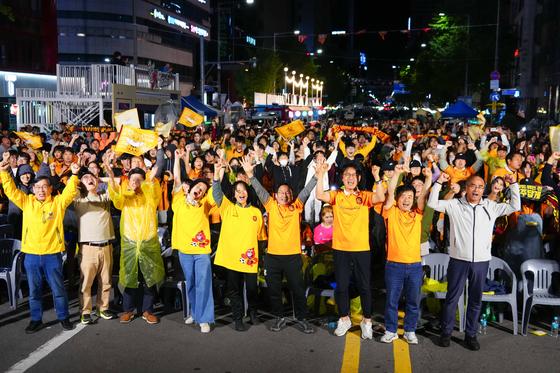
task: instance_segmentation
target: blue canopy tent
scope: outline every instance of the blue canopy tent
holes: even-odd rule
[[[478,112],[472,108],[462,101],[457,101],[456,103],[449,105],[447,109],[442,112],[442,117],[465,118],[472,118],[477,116]]]
[[[181,112],[185,106],[186,107],[202,115],[204,115],[210,118],[217,116],[218,112],[214,109],[207,105],[201,102],[194,96],[190,95],[191,96],[185,96],[181,97]]]

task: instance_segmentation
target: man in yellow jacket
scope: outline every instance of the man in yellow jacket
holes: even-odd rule
[[[153,306],[155,294],[155,285],[163,281],[165,273],[157,231],[157,210],[162,194],[160,184],[153,178],[157,172],[157,166],[153,168],[148,175],[140,167],[132,168],[128,174],[128,182],[123,185],[116,185],[114,178],[114,174],[110,166],[110,160],[115,154],[110,152],[105,161],[104,165],[109,178],[109,197],[116,208],[122,211],[120,220],[121,246],[119,284],[125,287],[123,299],[123,313],[120,317],[120,323],[129,323],[135,317],[136,299],[141,300],[142,308],[137,310],[142,313],[142,317],[148,324],[155,324],[159,322],[158,317],[153,314]]]
[[[42,293],[43,273],[52,291],[57,317],[65,331],[73,329],[73,325],[69,319],[68,300],[63,280],[62,265],[62,253],[65,249],[63,227],[63,220],[66,208],[71,204],[77,192],[79,166],[75,163],[70,164],[72,175],[69,179],[66,186],[61,194],[53,197],[50,180],[47,176],[38,177],[33,185],[33,195],[27,195],[17,188],[11,175],[10,165],[5,152],[4,158],[0,165],[0,178],[6,196],[18,207],[23,211],[22,237],[21,250],[25,254],[24,265],[26,270],[30,291],[29,301],[31,320],[25,331],[29,334],[36,332],[42,327]]]

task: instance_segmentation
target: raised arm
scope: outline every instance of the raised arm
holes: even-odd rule
[[[496,211],[497,216],[505,216],[521,210],[521,200],[520,196],[519,185],[516,181],[516,175],[508,175],[510,174],[504,176],[505,182],[509,183],[509,187],[511,194],[509,203],[500,203],[495,205]]]
[[[316,192],[316,198],[321,201],[328,203],[330,203],[330,196],[329,192],[324,190],[325,188],[323,179],[325,174],[328,170],[329,166],[323,161],[321,161],[316,163],[315,175],[317,179]]]
[[[221,186],[221,182],[224,176],[225,168],[223,162],[225,160],[221,159],[216,163],[214,165],[214,174],[212,188],[212,195],[215,202],[218,207],[220,207],[222,203],[224,196]]]
[[[147,175],[146,179],[141,185],[141,189],[145,196],[153,202],[156,206],[159,205],[161,198],[161,187],[159,181],[155,178],[158,173],[158,168],[156,165]]]
[[[374,182],[377,184],[376,191],[375,195],[373,196],[372,203],[375,204],[384,202],[386,200],[385,193],[385,189],[383,185],[382,180],[380,177],[380,167],[375,165],[373,165],[371,171],[374,178]]]
[[[393,175],[389,181],[388,186],[388,191],[384,206],[385,211],[391,209],[395,202],[395,192],[400,179],[400,175],[404,172],[403,165],[396,165]],[[380,185],[376,186],[379,188]]]
[[[270,195],[254,175],[254,169],[255,165],[253,165],[250,157],[242,157],[241,164],[247,176],[250,180],[251,185],[255,191],[259,199],[263,205],[266,205],[271,197]]]
[[[314,187],[317,185],[317,177],[314,175],[300,192],[297,197],[304,205],[310,196],[312,192]]]
[[[72,176],[68,180],[66,185],[62,192],[58,198],[61,198],[62,202],[62,206],[65,208],[71,204],[75,197],[77,193],[77,187],[79,182],[78,175],[77,177],[80,167],[77,163],[72,163],[71,168]]]
[[[439,195],[442,187],[442,184],[449,181],[450,177],[447,173],[442,173],[432,188],[432,190],[429,196],[428,202],[428,206],[436,211],[441,212],[445,212],[447,207],[452,202],[449,200],[443,200],[439,199]]]
[[[430,168],[427,167],[422,170],[422,172],[425,177],[423,189],[421,191],[417,199],[417,207],[420,211],[424,211],[426,203],[426,201],[432,182],[432,173]]]
[[[9,153],[7,151],[3,156],[3,160],[0,164],[0,178],[4,192],[7,197],[11,201],[19,208],[23,210],[25,204],[27,199],[27,195],[17,188],[14,181],[10,170],[10,166],[8,161],[9,157]]]
[[[440,169],[444,172],[449,166],[446,159],[447,155],[447,149],[452,145],[452,141],[446,141],[446,142],[445,146],[441,149],[439,156],[439,165]]]
[[[481,154],[476,147],[476,146],[473,142],[469,142],[468,145],[468,149],[473,150],[475,154],[476,158],[476,162],[471,166],[474,171],[477,172],[482,167],[484,163],[483,158]]]
[[[175,150],[174,157],[173,173],[174,179],[174,193],[176,193],[181,186],[182,184],[180,167],[180,163],[181,159],[184,155],[184,151],[178,148]]]

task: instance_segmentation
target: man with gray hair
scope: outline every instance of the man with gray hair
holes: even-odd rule
[[[463,291],[467,278],[469,282],[465,338],[466,347],[474,351],[479,350],[480,346],[477,340],[478,322],[482,301],[482,292],[491,258],[492,235],[495,221],[498,217],[508,215],[521,209],[521,205],[519,189],[515,175],[506,175],[506,180],[510,185],[511,197],[509,203],[497,203],[488,199],[483,199],[485,184],[481,177],[474,175],[466,180],[466,195],[460,199],[443,200],[439,197],[442,185],[450,180],[450,176],[446,173],[442,173],[433,187],[428,202],[428,206],[439,212],[444,212],[449,216],[450,226],[450,244],[449,251],[450,259],[447,273],[448,289],[442,312],[440,343],[441,347],[448,347],[455,320],[455,313],[460,295]]]

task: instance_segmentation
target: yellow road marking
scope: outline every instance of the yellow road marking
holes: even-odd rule
[[[412,371],[409,347],[408,343],[404,339],[400,338],[393,342],[394,373],[411,373]],[[399,311],[399,319],[398,323],[399,327],[397,332],[401,337],[404,333],[403,324],[404,312]]]
[[[359,371],[360,351],[360,345],[361,341],[360,330],[353,332],[347,332],[345,339],[345,346],[342,364],[341,373],[354,373]]]

